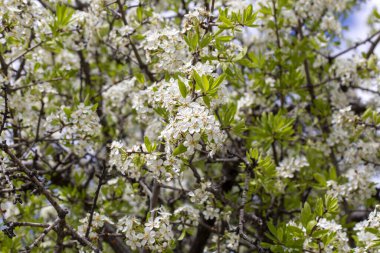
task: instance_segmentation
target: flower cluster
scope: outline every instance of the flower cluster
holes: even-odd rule
[[[341,19],[364,1],[354,0],[215,0],[210,1],[84,0],[0,0],[0,193],[1,204],[0,233],[1,249],[5,252],[37,250],[41,247],[62,252],[69,246],[72,251],[86,252],[122,248],[135,252],[339,252],[378,252],[380,219],[376,209],[364,222],[366,215],[380,199],[375,181],[380,165],[380,107],[378,50],[380,33],[374,31],[380,20],[378,11],[372,12],[368,22],[372,32],[363,40],[345,43]],[[83,218],[90,202],[98,211]],[[354,216],[352,210],[360,210],[360,217]],[[59,224],[64,215],[66,225]]]
[[[172,226],[170,222],[170,218],[171,214],[161,210],[155,218],[151,217],[143,224],[140,220],[135,217],[127,216],[121,219],[118,223],[118,231],[122,232],[126,237],[126,243],[134,250],[138,248],[146,248],[156,252],[162,252],[169,247],[170,247],[174,239],[174,235],[172,230]]]
[[[207,188],[211,187],[211,183],[209,182],[204,182],[206,183],[201,183],[200,187],[198,188],[194,191],[189,192],[188,194],[190,197],[190,201],[197,204],[202,204],[209,200],[213,196],[208,190],[207,192]]]
[[[328,194],[334,196],[343,201],[344,200],[351,204],[355,205],[359,205],[364,203],[374,194],[375,190],[373,180],[374,174],[374,170],[372,166],[364,165],[360,165],[359,167],[350,169],[342,176],[347,179],[346,183],[340,184],[333,180],[327,180]]]
[[[171,78],[168,82],[164,81],[164,80],[153,85],[148,88],[148,93],[153,95],[149,99],[149,104],[155,107],[161,107],[174,114],[176,112],[176,108],[180,105],[186,105],[190,103],[190,97],[183,98],[178,88],[178,80]]]
[[[192,155],[195,151],[201,149],[199,144],[201,141],[204,143],[206,151],[208,151],[211,156],[221,147],[226,138],[220,127],[220,123],[215,118],[206,107],[192,101],[187,107],[183,106],[179,108],[176,117],[171,118],[169,123],[161,133],[161,137],[165,139],[169,145],[170,150],[174,150],[177,145],[182,144],[186,147],[186,155]]]
[[[113,223],[107,216],[94,212],[93,215],[89,235],[88,233],[88,237],[92,240],[96,240],[99,238],[98,235],[99,229],[103,228],[105,222],[107,222],[111,224],[113,224]],[[84,218],[80,220],[81,225],[78,228],[78,232],[80,235],[85,236],[87,232],[89,225],[90,214],[86,214],[88,215]]]
[[[122,173],[128,175],[129,177],[138,179],[141,175],[140,167],[143,165],[144,161],[141,160],[142,156],[142,149],[140,145],[136,145],[129,149],[125,149],[123,143],[117,141],[113,141],[111,145],[111,149],[109,161],[110,166],[113,166]]]
[[[338,1],[324,0],[319,1],[307,0],[301,0],[296,2],[295,6],[295,11],[300,17],[305,18],[309,18],[316,21],[317,20],[323,15],[324,15],[326,11],[326,9],[328,13],[334,12],[338,12],[344,10],[349,1],[347,0]]]
[[[351,109],[351,106],[349,106],[339,110],[337,113],[333,114],[332,123],[333,124],[335,124],[341,126],[347,123],[350,124],[354,123],[355,121],[358,117],[355,115],[354,114]]]
[[[75,108],[71,108],[62,106],[60,111],[58,113],[49,115],[46,120],[46,126],[52,128],[47,130],[56,133],[57,137],[70,140],[79,138],[84,139],[96,136],[100,134],[99,118],[95,111],[95,108],[92,106],[87,106],[82,103]]]
[[[302,169],[301,168],[309,166],[309,164],[305,156],[300,156],[298,157],[292,157],[286,158],[280,162],[279,166],[276,168],[277,172],[277,175],[281,178],[293,178],[295,173],[300,171]]]
[[[157,71],[162,71],[175,72],[183,65],[187,62],[191,61],[191,54],[186,50],[187,46],[185,42],[180,35],[180,31],[174,28],[163,28],[165,29],[147,31],[144,35],[146,36],[143,47],[146,53],[147,61],[152,62],[154,57],[158,62],[154,65]]]
[[[128,96],[136,82],[136,78],[132,78],[132,79],[123,80],[113,85],[108,85],[110,86],[106,87],[104,93],[103,91],[103,96],[105,101],[109,106],[113,108],[118,107],[125,104],[125,100]],[[106,108],[110,108],[107,105]]]
[[[181,160],[173,156],[169,155],[165,158],[160,152],[156,152],[148,153],[144,143],[144,145],[135,145],[131,148],[125,148],[121,142],[114,141],[111,145],[110,159],[109,162],[111,166],[113,166],[123,174],[131,178],[138,179],[144,174],[143,168],[158,180],[162,180],[169,181],[174,177],[178,175],[180,171],[182,164]]]
[[[202,24],[204,25],[205,21],[206,23],[209,17],[210,19],[211,14],[203,8],[198,7],[200,8],[196,8],[191,12],[189,13],[184,16],[183,25],[182,24],[183,28],[182,33],[186,33],[186,32],[198,27]]]
[[[355,225],[354,230],[356,233],[356,241],[358,246],[359,247],[355,248],[355,253],[374,252],[378,252],[374,249],[370,249],[372,248],[374,244],[378,243],[379,238],[378,233],[379,228],[380,230],[380,216],[378,211],[377,208],[372,212],[371,212],[366,220],[360,222]]]
[[[174,223],[180,224],[177,227],[177,229],[182,230],[186,228],[184,227],[191,226],[189,227],[197,226],[199,222],[199,210],[194,208],[190,205],[183,205],[183,206],[176,209],[173,214],[175,218]]]
[[[295,241],[301,239],[303,240],[303,250],[306,251],[313,250],[314,247],[319,244],[319,248],[325,252],[337,252],[342,253],[349,252],[350,248],[348,243],[348,239],[346,231],[342,226],[335,221],[330,219],[323,218],[319,218],[315,223],[312,229],[313,233],[318,233],[318,231],[323,231],[322,235],[330,237],[329,243],[327,245],[323,245],[321,242],[317,242],[315,238],[310,234],[310,227],[309,230],[300,223],[298,223],[292,220],[286,224],[287,228],[293,229],[295,228],[298,232],[298,236],[291,238]]]

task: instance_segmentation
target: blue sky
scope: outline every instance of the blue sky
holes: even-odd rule
[[[342,24],[349,27],[349,30],[344,32],[344,36],[342,36],[352,42],[361,41],[367,38],[371,33],[371,31],[367,24],[367,19],[375,7],[380,11],[380,0],[368,0],[364,3],[362,3],[355,7],[350,15],[344,20],[343,20]],[[359,51],[363,51],[367,50],[370,44],[368,43],[358,48]],[[376,53],[380,56],[380,48],[377,48]],[[342,48],[345,48],[346,45],[342,44]]]

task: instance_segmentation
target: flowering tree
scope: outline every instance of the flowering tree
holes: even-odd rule
[[[375,205],[380,199],[374,181],[376,169],[380,166],[379,64],[374,52],[380,41],[380,14],[375,10],[369,18],[370,33],[367,39],[349,44],[343,36],[340,20],[361,0],[265,0],[243,1],[229,0],[181,1],[79,0],[71,1],[39,0],[0,0],[0,121],[0,247],[2,252],[243,252],[380,252],[380,215]],[[356,50],[363,45],[367,51]]]

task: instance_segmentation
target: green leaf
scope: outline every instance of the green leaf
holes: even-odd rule
[[[322,217],[323,213],[324,213],[324,209],[323,202],[321,198],[318,198],[315,209],[315,214],[316,212],[317,216]]]
[[[337,180],[337,176],[335,167],[331,167],[329,171],[329,179],[331,180],[335,180],[335,181]]]
[[[64,107],[63,110],[67,117],[68,118],[70,118],[72,113],[72,112],[71,108],[67,107]]]
[[[145,82],[145,76],[141,73],[136,73],[135,76],[138,82],[142,84],[146,83]]]
[[[226,16],[221,15],[220,14],[219,19],[223,24],[218,26],[221,28],[226,29],[233,28],[234,26],[234,25],[231,20],[226,17]]]
[[[141,6],[137,7],[136,12],[137,20],[141,23],[143,20],[143,8],[144,7]]]
[[[293,235],[299,237],[303,236],[304,234],[303,230],[300,228],[295,226],[289,225],[287,227],[287,231],[288,231]]]
[[[208,79],[206,75],[203,75],[202,77],[202,81],[204,89],[205,93],[206,92],[208,91],[210,86],[209,83]]]
[[[274,245],[269,243],[263,242],[262,241],[260,245],[262,246],[260,247],[266,248],[270,248]]]
[[[380,14],[377,9],[378,8],[374,8],[373,10],[373,14],[375,18],[380,19]]]
[[[247,47],[243,47],[242,51],[240,52],[239,53],[239,54],[235,56],[233,60],[235,61],[239,61],[240,60],[246,55],[247,51]]]
[[[337,213],[339,208],[338,199],[330,195],[326,195],[325,200],[325,204],[326,208],[329,213]]]
[[[303,209],[301,211],[301,217],[300,217],[302,225],[305,227],[306,227],[309,222],[312,218],[312,214],[310,206],[308,203],[309,202],[305,202]]]
[[[151,143],[148,137],[146,135],[144,138],[144,143],[146,148],[148,152],[152,152],[151,148],[152,149]]]
[[[215,40],[218,42],[227,42],[231,41],[234,37],[235,36],[218,36],[220,37],[216,37]]]
[[[161,107],[156,107],[158,108],[153,108],[154,111],[159,115],[166,121],[167,121],[169,117],[169,113],[166,109]]]
[[[326,179],[323,174],[318,173],[314,173],[313,175],[316,180],[321,186],[326,187],[327,185]]]
[[[204,91],[204,88],[202,79],[199,75],[194,69],[193,71],[193,78],[195,79],[196,83],[201,90]]]
[[[189,47],[192,52],[196,51],[199,40],[199,36],[197,32],[188,31],[187,35],[185,36],[184,37],[185,42],[187,43]]]
[[[244,121],[239,121],[241,122],[236,122],[232,127],[232,133],[233,133],[238,136],[242,138],[246,138],[247,137],[243,135],[243,132],[247,130],[247,128]]]
[[[183,153],[187,151],[187,148],[182,144],[179,145],[179,146],[175,148],[172,154],[174,156],[176,156]]]
[[[250,27],[255,27],[254,23],[256,19],[257,13],[253,13],[253,9],[252,5],[249,5],[244,11],[241,20],[242,25]]]
[[[244,22],[248,20],[252,14],[253,8],[251,4],[244,10],[243,15],[244,13]]]
[[[178,80],[178,86],[181,94],[184,99],[186,97],[188,93],[185,83],[183,82],[179,79]]]
[[[212,91],[213,93],[216,92],[221,83],[223,82],[226,77],[226,74],[224,73],[222,74],[216,79],[214,81],[211,85],[210,90],[209,92],[211,93]]]
[[[208,107],[212,106],[211,105],[210,102],[211,102],[209,97],[206,95],[202,97],[204,102],[207,106]]]
[[[123,162],[128,158],[129,154],[130,153],[127,153],[124,149],[120,148],[119,147],[119,151],[121,155],[121,158]]]
[[[306,229],[306,231],[309,235],[313,229],[317,224],[318,222],[315,220],[310,220],[307,224]]]
[[[252,127],[252,132],[250,138],[264,143],[265,149],[269,148],[272,143],[277,140],[282,141],[290,141],[293,139],[292,136],[294,133],[293,124],[294,120],[291,118],[283,116],[280,112],[276,115],[264,113],[258,121],[256,126]]]
[[[34,72],[36,72],[41,66],[42,65],[38,62],[36,62],[34,66]]]
[[[327,237],[326,235],[323,239],[323,244],[326,245],[330,244],[334,239],[336,235],[336,232],[331,232],[330,230],[330,232]]]
[[[233,103],[229,103],[231,104],[223,105],[220,109],[220,115],[219,115],[221,119],[222,127],[226,128],[227,127],[228,127],[233,123],[235,115],[237,111],[237,105]]]
[[[375,235],[379,235],[379,230],[376,228],[370,227],[366,227],[365,230],[366,231]]]
[[[280,242],[282,242],[284,237],[282,236],[284,236],[284,232],[282,228],[279,228],[277,231],[277,237]]]
[[[178,241],[182,241],[185,237],[186,235],[186,231],[187,230],[183,229],[181,234],[179,238],[178,237]]]
[[[326,229],[318,229],[318,230],[314,232],[312,236],[315,238],[321,238],[329,233],[330,231]]]
[[[209,45],[213,38],[210,34],[206,34],[201,40],[199,44],[200,48],[203,48]]]
[[[380,241],[378,240],[374,240],[372,244],[368,247],[369,249],[378,248],[380,245]]]
[[[271,222],[270,220],[267,224],[269,230],[273,235],[277,237],[277,230],[273,224],[272,220]]]
[[[57,25],[61,28],[69,24],[71,20],[72,15],[74,14],[74,10],[68,7],[64,4],[58,4],[56,8],[56,19]]]

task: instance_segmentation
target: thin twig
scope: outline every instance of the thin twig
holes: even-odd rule
[[[101,176],[99,177],[99,181],[98,186],[96,190],[95,195],[90,213],[89,220],[89,221],[86,232],[85,237],[88,238],[90,232],[93,219],[94,212],[96,207],[96,205],[99,195],[101,187],[103,183],[103,179],[105,178],[106,174],[106,168],[105,164],[103,164],[103,168]]]
[[[46,223],[42,223],[26,222],[9,222],[9,227],[21,227],[25,226],[34,227],[41,227],[46,228],[50,226],[50,225]]]
[[[156,181],[158,180],[154,179],[152,193],[152,197],[150,199],[150,210],[152,213],[152,217],[154,217],[153,212],[157,205],[160,192],[160,184]]]
[[[243,191],[242,195],[241,206],[239,212],[239,222],[238,226],[239,230],[239,235],[241,235],[244,231],[244,226],[245,208],[249,184],[249,178],[250,180],[248,169],[250,168],[246,167],[245,172],[245,179]]]
[[[53,196],[53,194],[48,190],[45,187],[39,180],[35,175],[35,173],[27,168],[9,149],[7,144],[4,141],[1,145],[0,143],[0,149],[2,149],[11,159],[30,179],[32,182],[37,188],[47,199],[57,212],[60,218],[64,218],[68,212],[68,211],[60,206]]]
[[[366,54],[366,58],[368,59],[374,52],[376,48],[380,41],[380,34],[376,39],[371,45],[371,46]]]
[[[40,42],[38,43],[32,47],[31,47],[19,55],[8,63],[7,62],[8,67],[10,65],[25,55],[41,45],[42,45],[43,42]]]
[[[76,231],[70,226],[67,224],[65,224],[66,227],[68,231],[71,235],[74,238],[84,246],[87,246],[97,253],[100,253],[100,250],[96,247],[89,241],[84,237],[83,237]]]
[[[60,222],[60,218],[57,218],[55,221],[46,228],[44,230],[40,236],[36,238],[36,239],[31,245],[26,247],[25,250],[25,252],[29,252],[38,245],[49,232]]]
[[[371,41],[373,38],[379,34],[380,34],[380,31],[377,31],[377,32],[371,35],[371,36],[364,40],[360,42],[357,42],[352,46],[338,53],[333,56],[330,56],[327,58],[331,61],[344,54],[359,47],[360,46]],[[368,55],[371,51],[370,51],[366,54]],[[377,41],[376,45],[378,43]],[[373,43],[372,46],[374,45]]]

